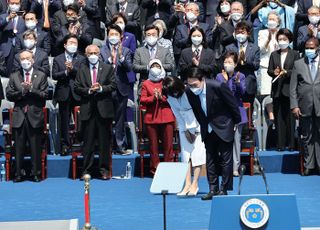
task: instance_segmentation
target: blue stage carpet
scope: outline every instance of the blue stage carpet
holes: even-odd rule
[[[149,194],[149,189],[152,181],[149,177],[144,179],[134,178],[130,180],[122,180],[102,181],[94,179],[91,184],[91,194],[92,224],[103,230],[123,230],[127,229],[152,230],[163,229],[162,220],[162,196]],[[1,210],[0,221],[43,220],[80,218],[81,227],[83,223],[83,182],[62,178],[50,178],[40,183],[25,182],[17,184],[10,182],[0,183]],[[275,194],[292,193],[296,194],[301,223],[302,227],[313,227],[320,226],[320,176],[303,177],[291,174],[269,173],[267,177],[271,193]],[[200,194],[194,198],[178,198],[174,195],[170,195],[167,200],[167,212],[168,229],[179,230],[196,230],[208,228],[211,202],[201,201],[200,196],[208,191],[205,177],[200,179]],[[256,194],[265,192],[261,176],[245,176],[243,182],[243,194]],[[238,179],[234,180],[234,191],[230,194],[235,194],[237,190]]]

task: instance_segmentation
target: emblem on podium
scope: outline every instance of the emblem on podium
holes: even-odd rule
[[[254,198],[248,200],[244,202],[240,209],[240,218],[243,224],[247,227],[253,229],[261,228],[262,227],[268,222],[270,213],[269,214],[269,209],[266,203],[263,201],[259,199]]]

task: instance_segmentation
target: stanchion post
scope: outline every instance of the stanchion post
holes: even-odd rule
[[[85,215],[85,224],[82,230],[99,230],[96,228],[91,226],[90,219],[90,181],[91,177],[89,174],[85,174],[84,177],[84,197]]]

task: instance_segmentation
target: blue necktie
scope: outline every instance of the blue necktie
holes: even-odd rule
[[[312,80],[314,81],[316,77],[317,73],[316,63],[315,60],[312,60],[311,63],[311,72]]]

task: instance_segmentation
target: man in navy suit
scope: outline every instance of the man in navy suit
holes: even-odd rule
[[[78,54],[77,50],[78,46],[78,41],[77,36],[73,35],[69,35],[65,37],[64,44],[65,52],[61,54],[54,58],[53,62],[52,73],[52,78],[57,81],[54,96],[54,100],[59,103],[59,113],[61,120],[61,138],[62,154],[66,154],[69,146],[70,146],[69,133],[70,114],[73,110],[74,106],[78,105],[80,98],[74,91],[74,81],[81,64],[85,61],[85,57]]]
[[[8,5],[8,13],[1,14],[0,17],[0,29],[1,33],[0,40],[0,50],[3,54],[6,60],[7,68],[7,78],[11,72],[12,69],[15,51],[16,41],[17,36],[25,31],[25,24],[22,16],[18,16],[17,12],[20,10],[21,3],[20,0],[9,0]]]
[[[178,25],[176,28],[176,30],[173,42],[173,47],[174,53],[176,60],[176,62],[178,62],[181,52],[181,50],[187,47],[189,34],[191,29],[195,26],[199,26],[205,32],[206,38],[207,43],[210,44],[212,39],[212,31],[209,26],[208,24],[199,22],[198,20],[199,12],[199,6],[195,3],[188,3],[186,6],[185,10],[187,22],[186,24]]]
[[[36,15],[40,25],[43,26],[44,20],[44,10],[45,4],[48,4],[49,20],[51,22],[52,22],[54,13],[61,9],[62,7],[62,1],[60,0],[34,0],[36,1],[32,1],[31,6],[30,12],[34,12]]]
[[[221,83],[214,80],[207,79],[204,73],[197,67],[192,67],[187,74],[187,82],[189,87],[187,88],[186,93],[197,120],[200,124],[202,141],[205,143],[206,151],[206,159],[207,177],[209,184],[209,193],[203,196],[201,200],[211,200],[214,195],[227,195],[227,190],[232,190],[233,184],[233,159],[232,155],[234,135],[235,125],[241,121],[241,118],[237,102],[231,91],[225,83]],[[221,165],[222,179],[221,186],[219,189],[219,181],[218,166]]]
[[[132,64],[131,53],[129,49],[122,46],[121,42],[122,32],[121,28],[117,25],[112,25],[108,27],[108,37],[107,44],[101,48],[101,56],[104,63],[113,65],[116,72],[115,77],[117,85],[117,90],[113,91],[113,99],[115,111],[115,126],[116,152],[122,154],[126,154],[125,147],[125,129],[126,113],[128,98],[128,94],[130,91],[130,83],[128,78],[128,74],[132,68]]]

